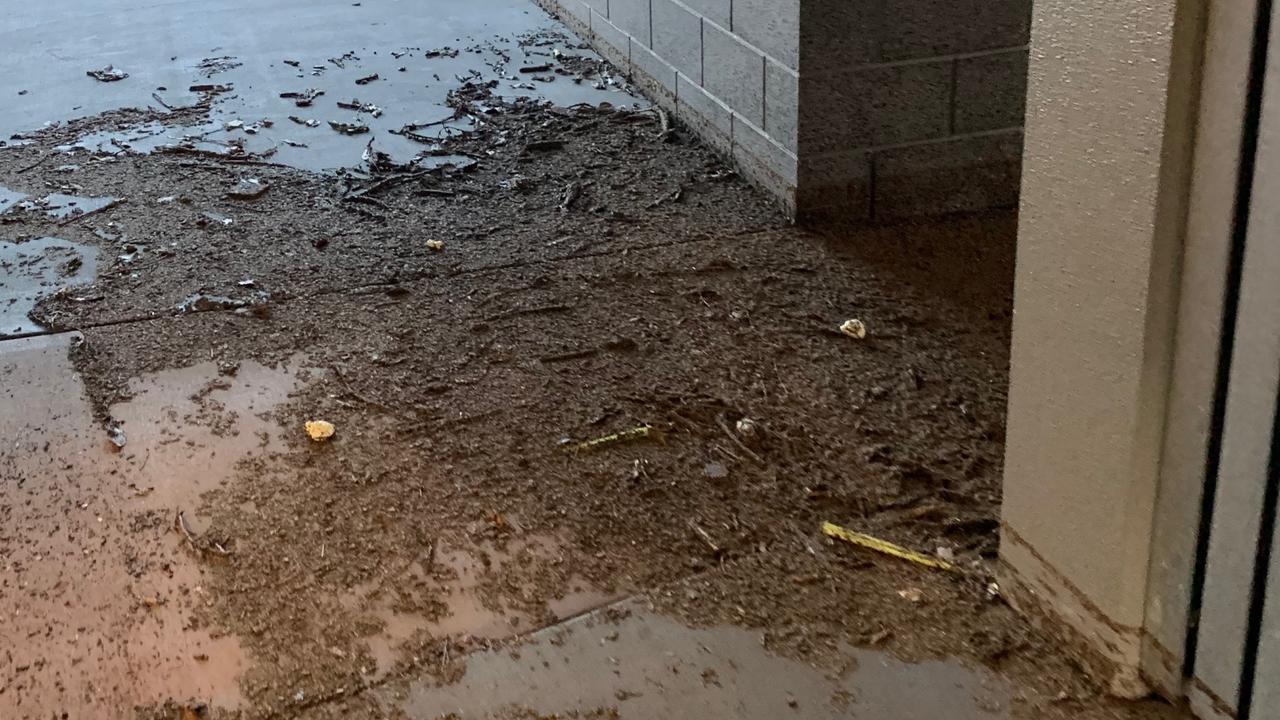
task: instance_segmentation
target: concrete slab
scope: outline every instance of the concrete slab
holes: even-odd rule
[[[136,401],[112,408],[125,447],[118,449],[92,415],[67,351],[80,337],[66,334],[0,342],[0,507],[0,616],[0,717],[48,717],[52,711],[109,718],[137,704],[162,702],[170,698],[207,698],[222,707],[235,707],[241,699],[236,680],[249,660],[234,637],[216,637],[193,622],[193,612],[201,602],[207,569],[175,528],[176,515],[183,512],[189,528],[201,528],[194,511],[199,494],[227,480],[237,460],[272,445],[271,426],[256,413],[282,400],[294,384],[290,372],[246,364],[235,378],[223,378],[212,365],[164,373],[138,381]]]
[[[236,637],[212,635],[198,620],[209,576],[220,558],[194,550],[185,533],[201,536],[208,525],[198,513],[201,495],[228,482],[243,459],[271,464],[286,447],[285,434],[302,428],[280,428],[272,413],[310,372],[302,361],[272,369],[253,362],[220,366],[212,362],[146,375],[132,383],[133,399],[110,407],[112,434],[94,417],[68,354],[81,336],[61,334],[0,341],[0,587],[0,718],[47,718],[51,710],[75,717],[131,717],[132,707],[199,700],[224,711],[241,706],[240,677],[253,661]],[[417,633],[502,639],[544,624],[547,618],[491,610],[482,603],[477,587],[487,571],[536,556],[555,557],[557,538],[529,538],[505,547],[438,547],[431,576],[448,590],[448,608],[431,619],[399,611],[381,587],[361,587],[340,600],[345,608],[372,620],[365,642],[375,663],[369,679],[383,678],[404,657],[399,646]],[[549,608],[552,620],[567,618],[616,600],[581,580]],[[404,583],[428,577],[421,568],[409,568],[393,581]]]
[[[40,329],[27,315],[41,297],[65,288],[89,282],[95,277],[97,252],[96,248],[46,236],[22,242],[0,241],[0,336],[35,333]]]
[[[8,15],[0,31],[0,46],[7,48],[6,71],[0,80],[0,138],[45,125],[125,107],[151,108],[158,113],[197,102],[202,94],[189,88],[222,84],[233,89],[217,97],[208,122],[176,129],[152,122],[144,127],[91,135],[82,142],[89,148],[119,151],[112,139],[142,151],[191,136],[214,146],[236,140],[255,153],[275,149],[274,161],[315,171],[359,164],[366,144],[374,137],[377,148],[405,161],[423,150],[423,145],[389,131],[448,118],[454,111],[446,105],[447,93],[467,81],[498,82],[494,93],[506,97],[534,97],[564,105],[607,101],[617,105],[644,102],[613,84],[574,81],[568,76],[540,72],[541,83],[519,69],[553,61],[552,51],[565,42],[520,41],[548,31],[561,32],[564,27],[527,0],[494,0],[481,5],[463,0],[445,0],[425,6],[405,0],[255,2],[251,0],[216,0],[193,9],[184,3],[147,4],[132,0],[111,0],[87,8],[71,0],[26,6]],[[100,82],[85,74],[108,64],[130,75],[116,82]],[[346,135],[330,129],[328,121],[368,125],[369,134]],[[280,94],[310,90],[324,92],[305,108]],[[338,101],[379,107],[379,113],[342,109]],[[289,121],[290,116],[316,121],[315,128]],[[595,57],[590,51],[573,49],[571,54]],[[356,84],[376,74],[377,80]]]

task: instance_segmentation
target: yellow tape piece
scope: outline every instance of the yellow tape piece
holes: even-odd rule
[[[821,527],[824,534],[868,549],[928,567],[953,572],[958,572],[958,568],[950,563],[912,551],[884,540],[860,533],[854,532],[829,522],[824,522]]]
[[[585,452],[595,450],[609,445],[648,438],[652,438],[662,441],[661,431],[646,425],[573,445],[568,448],[574,452]]]

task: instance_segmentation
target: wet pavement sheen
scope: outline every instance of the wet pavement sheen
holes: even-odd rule
[[[251,152],[273,152],[272,161],[314,171],[359,165],[368,142],[402,162],[432,147],[420,136],[437,137],[451,131],[442,122],[454,114],[446,104],[448,92],[467,82],[498,81],[494,91],[499,97],[533,97],[565,106],[581,103],[645,104],[609,79],[582,79],[554,72],[521,72],[552,60],[555,52],[568,50],[563,42],[542,40],[522,46],[521,39],[564,28],[527,0],[436,0],[428,4],[403,0],[265,2],[244,0],[148,5],[132,0],[109,0],[89,6],[70,0],[24,5],[0,19],[0,47],[6,47],[6,72],[0,75],[0,140],[51,123],[127,107],[150,108],[162,113],[200,101],[202,86],[227,86],[214,103],[208,122],[191,127],[167,127],[156,121],[120,130],[93,132],[68,149],[145,152],[189,138],[194,146],[217,153],[238,142]],[[130,76],[117,82],[100,82],[85,74],[108,64]],[[368,133],[349,135],[333,130],[331,122],[368,127]],[[306,107],[281,94],[322,92]],[[418,131],[418,142],[390,131],[432,123]],[[464,117],[448,124],[452,129],[470,126]],[[595,57],[589,50],[574,48],[571,54]]]
[[[628,601],[535,634],[529,642],[514,649],[485,652],[468,658],[465,675],[457,684],[438,688],[429,683],[414,684],[407,693],[383,692],[380,698],[386,708],[398,708],[414,718],[490,717],[515,708],[559,716],[616,707],[619,718],[703,718],[748,720],[857,718],[861,720],[995,720],[1009,716],[1010,686],[998,677],[954,662],[902,663],[883,653],[847,648],[851,661],[843,673],[825,673],[804,663],[772,655],[761,648],[759,633],[737,628],[692,628],[648,610],[641,601]]]

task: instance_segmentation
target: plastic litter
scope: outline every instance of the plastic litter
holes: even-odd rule
[[[852,531],[829,522],[824,522],[821,527],[822,532],[826,535],[852,544],[927,567],[952,572],[958,572],[958,568],[952,564],[940,559],[934,558],[915,552],[892,543],[872,536]]]

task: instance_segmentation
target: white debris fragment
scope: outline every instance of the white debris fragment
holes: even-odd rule
[[[865,323],[859,319],[854,318],[845,321],[839,328],[840,332],[849,337],[860,340],[865,338],[867,334],[867,329]]]

